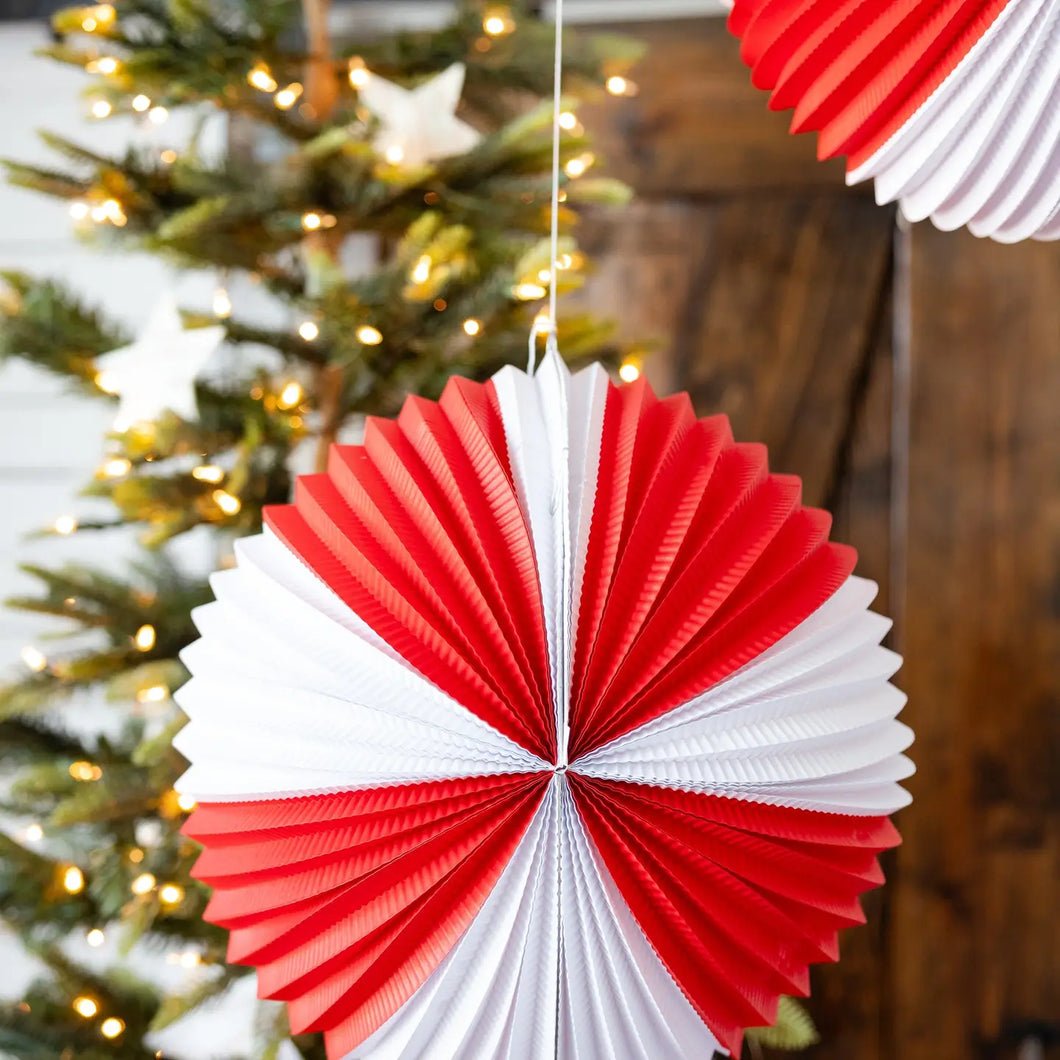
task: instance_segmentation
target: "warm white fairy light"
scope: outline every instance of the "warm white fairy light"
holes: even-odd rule
[[[72,218],[76,220],[84,220],[89,216],[90,208],[87,203],[80,201],[74,201],[69,208],[69,213]]]
[[[109,459],[100,467],[99,472],[102,477],[111,478],[120,478],[125,476],[130,472],[132,465],[128,459],[123,457],[114,457]]]
[[[175,162],[178,156],[176,150],[169,148],[162,150],[159,155],[160,159],[164,164],[169,165]]]
[[[156,879],[154,875],[150,873],[143,873],[135,878],[130,885],[130,889],[134,894],[142,896],[151,892],[154,888],[156,884]]]
[[[44,830],[39,824],[33,823],[25,828],[23,835],[26,841],[33,842],[38,842],[44,838]]]
[[[620,75],[613,75],[607,79],[605,86],[607,91],[611,94],[617,96],[628,96],[635,95],[637,91],[637,86],[627,78]]]
[[[164,106],[154,106],[147,113],[148,118],[153,124],[160,125],[166,122],[169,116],[169,111]]]
[[[136,699],[140,704],[164,701],[168,696],[170,692],[167,686],[159,684],[140,689],[136,694]]]
[[[541,310],[535,317],[533,324],[534,331],[540,334],[548,333],[551,329],[551,318],[546,310]]]
[[[558,121],[561,128],[567,131],[572,131],[578,126],[578,120],[575,114],[569,111],[565,111],[560,114]]]
[[[322,219],[320,214],[314,211],[303,213],[301,220],[302,227],[307,231],[314,231],[320,228],[322,223]]]
[[[595,156],[588,153],[571,159],[565,164],[564,169],[567,175],[573,179],[581,176],[588,170],[595,160]]]
[[[134,637],[134,641],[138,649],[143,652],[149,651],[155,646],[157,637],[156,631],[154,626],[150,624],[143,624],[137,631]]]
[[[185,893],[183,888],[177,884],[173,883],[168,883],[159,889],[159,898],[162,903],[168,905],[176,905],[183,901]]]
[[[463,323],[463,329],[466,334],[473,337],[478,335],[481,332],[482,326],[480,321],[474,318],[468,318]]]
[[[112,113],[113,109],[112,105],[109,101],[100,99],[93,102],[90,109],[92,116],[97,119],[103,119],[107,117]]]
[[[191,950],[187,950],[179,955],[179,962],[182,967],[187,968],[193,968],[199,965],[202,960],[201,956],[197,951]]]
[[[99,1010],[98,1004],[93,998],[86,996],[80,996],[74,999],[72,1006],[75,1012],[83,1018],[91,1018],[96,1015]]]
[[[557,268],[562,271],[571,268],[574,260],[572,255],[569,253],[562,253],[557,260]]]
[[[61,535],[68,535],[76,531],[78,526],[76,518],[71,515],[61,515],[55,521],[53,525],[54,531]]]
[[[414,283],[421,284],[426,282],[429,278],[433,262],[429,255],[425,254],[418,259],[411,272],[411,278]]]
[[[489,36],[498,37],[515,30],[515,23],[511,16],[510,11],[506,8],[493,8],[486,11],[483,21],[483,29]]]
[[[229,515],[236,515],[241,509],[242,505],[240,499],[232,494],[223,489],[218,489],[212,492],[212,498],[224,514]]]
[[[296,380],[291,380],[285,384],[277,399],[277,405],[280,409],[287,410],[294,408],[301,402],[304,396],[304,392],[302,387]]]
[[[253,87],[263,92],[272,93],[276,91],[278,86],[268,67],[263,63],[258,63],[247,73],[247,82]]]
[[[298,333],[303,340],[309,342],[316,340],[319,335],[319,327],[314,321],[306,320],[301,323],[298,328]]]
[[[231,299],[227,291],[224,287],[220,287],[215,290],[212,301],[212,308],[215,316],[222,319],[229,317],[231,315],[233,307]]]
[[[349,65],[348,78],[351,86],[357,89],[363,88],[368,82],[371,76],[363,60],[359,57],[354,57],[349,60]]]
[[[275,93],[273,101],[275,106],[279,109],[284,110],[288,110],[295,104],[302,94],[303,90],[303,86],[298,82],[294,82],[281,89]]]
[[[99,766],[87,761],[81,760],[71,764],[68,771],[71,777],[80,782],[91,782],[99,780],[102,776],[103,771]]]
[[[539,284],[527,282],[516,285],[513,291],[515,297],[520,300],[527,301],[537,300],[544,297],[547,293],[546,289]]]
[[[363,325],[356,330],[356,338],[364,345],[372,346],[379,345],[383,340],[383,335],[378,329],[370,325]]]
[[[634,358],[626,358],[619,367],[618,373],[621,380],[627,383],[631,383],[637,380],[641,373],[640,362]]]
[[[63,871],[62,882],[63,887],[69,894],[78,894],[84,889],[85,883],[84,875],[79,867],[75,866],[69,866]]]
[[[101,1023],[100,1030],[101,1034],[106,1038],[113,1039],[121,1035],[125,1029],[125,1023],[120,1018],[114,1017],[109,1017]]]
[[[107,75],[111,75],[117,72],[119,65],[118,61],[114,57],[107,56],[99,59],[96,63],[96,68],[98,72]]]
[[[25,666],[32,671],[37,672],[43,672],[48,666],[47,658],[40,650],[33,646],[27,645],[21,649],[20,656]]]
[[[100,928],[93,928],[86,933],[86,941],[88,945],[94,948],[98,948],[104,944],[106,939],[105,934]]]
[[[131,104],[133,110],[140,113],[145,112],[150,109],[152,102],[149,96],[142,93],[137,95],[132,99]]]
[[[387,147],[384,152],[384,157],[389,164],[393,165],[398,165],[404,159],[405,155],[404,149],[399,145],[394,144]]]
[[[97,388],[106,393],[110,394],[114,394],[118,393],[120,386],[118,378],[114,372],[107,370],[101,370],[94,375],[93,380]]]
[[[215,484],[219,483],[223,480],[225,473],[223,469],[216,465],[206,464],[197,466],[191,470],[192,477],[199,481]]]
[[[198,802],[191,795],[185,794],[179,794],[176,801],[179,809],[184,812],[190,812],[196,808]]]
[[[550,283],[552,278],[551,270],[547,269],[541,269],[538,274],[538,278],[541,283],[546,285]]]

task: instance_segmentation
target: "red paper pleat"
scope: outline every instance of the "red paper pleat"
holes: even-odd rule
[[[439,964],[480,908],[511,856],[546,791],[549,773],[443,781],[258,802],[200,805],[188,820],[184,832],[208,844],[193,873],[216,888],[205,918],[230,929],[229,960],[258,965],[260,996],[288,1001],[294,1031],[327,1030],[329,1056],[340,1057],[389,1018]]]
[[[736,0],[728,22],[732,32],[742,39],[741,56],[752,69],[753,84],[772,91],[770,106],[777,110],[794,108],[792,132],[818,131],[818,153],[822,159],[846,153],[850,170],[855,169],[882,147],[910,118],[951,73],[1011,0],[896,0],[883,4],[869,0],[801,2],[797,0]]]
[[[573,798],[600,856],[652,946],[702,1019],[734,1057],[740,1054],[743,1027],[773,1023],[779,995],[808,991],[808,964],[837,958],[836,930],[863,920],[857,896],[882,881],[875,856],[900,842],[889,820],[811,812],[636,784],[594,780],[574,773],[569,776]]]
[[[290,548],[391,646],[434,683],[500,731],[543,758],[555,757],[555,730],[541,599],[531,538],[516,496],[493,387],[453,380],[438,404],[410,398],[396,424],[369,423],[364,446],[334,446],[327,474],[299,478],[294,505],[265,509],[265,521]],[[425,510],[423,496],[440,502]]]

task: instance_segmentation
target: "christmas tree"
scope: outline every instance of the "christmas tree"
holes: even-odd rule
[[[263,505],[287,500],[295,470],[320,466],[333,440],[350,435],[364,414],[392,414],[409,392],[435,397],[451,373],[484,378],[506,362],[523,361],[551,283],[562,294],[577,288],[588,264],[569,235],[580,204],[623,202],[625,189],[590,172],[594,160],[573,108],[563,111],[562,250],[553,271],[548,246],[552,118],[552,28],[523,7],[464,0],[447,26],[432,32],[340,36],[326,1],[123,0],[59,13],[51,57],[87,70],[93,119],[132,114],[150,128],[179,107],[224,120],[224,151],[210,151],[201,135],[180,151],[141,144],[114,158],[46,133],[57,167],[6,163],[12,182],[65,201],[80,231],[104,247],[148,249],[187,270],[204,270],[217,279],[211,307],[162,305],[137,337],[50,280],[7,272],[0,312],[0,356],[21,358],[67,378],[100,401],[121,402],[88,495],[112,501],[112,519],[58,520],[51,533],[101,533],[135,525],[148,551],[122,576],[82,567],[31,568],[41,591],[13,605],[64,619],[77,647],[48,654],[28,646],[21,675],[0,689],[0,752],[5,770],[7,833],[0,832],[0,910],[45,971],[21,1001],[0,1004],[0,1052],[21,1058],[162,1056],[150,1035],[227,990],[251,969],[225,964],[225,933],[202,921],[207,892],[188,876],[198,850],[179,830],[192,805],[172,789],[185,764],[170,742],[184,721],[169,697],[187,677],[177,656],[196,636],[190,611],[211,597],[205,571],[183,569],[169,554],[173,540],[196,528],[213,536],[222,564],[235,537],[259,530]],[[573,95],[621,85],[637,50],[619,39],[569,37],[564,78]],[[102,974],[73,959],[64,944],[74,935],[134,956],[152,946],[195,973],[190,987],[167,993],[124,960]],[[569,359],[620,357],[605,326],[586,314],[558,314],[559,345]],[[103,690],[123,719],[118,736],[88,735],[69,721],[75,693]],[[282,1009],[268,1009],[255,1055],[323,1056],[315,1037],[288,1042]],[[229,369],[196,377],[223,342]],[[373,259],[352,267],[350,246]]]

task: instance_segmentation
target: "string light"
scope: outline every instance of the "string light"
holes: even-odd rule
[[[72,763],[69,768],[69,773],[72,778],[78,781],[85,782],[89,782],[99,780],[102,776],[102,770],[99,766],[87,761],[82,760]]]
[[[193,950],[188,950],[179,955],[179,962],[182,967],[187,968],[193,968],[197,966],[201,963],[201,957],[199,953]]]
[[[76,220],[84,220],[89,216],[90,209],[86,202],[76,201],[69,206],[69,213],[72,218]]]
[[[110,102],[106,100],[95,100],[91,106],[91,113],[94,118],[99,119],[103,119],[109,116],[112,112],[113,108]]]
[[[566,270],[572,267],[573,263],[573,256],[569,253],[562,253],[556,263],[559,270]]]
[[[192,469],[191,474],[196,480],[215,484],[219,483],[223,480],[225,473],[223,469],[216,465],[200,465]]]
[[[277,400],[277,404],[280,409],[288,410],[297,406],[303,400],[304,392],[300,384],[296,381],[292,380],[287,383],[283,388]]]
[[[54,528],[55,532],[61,535],[68,535],[76,531],[78,526],[76,518],[71,515],[62,515],[57,518],[54,523]]]
[[[301,222],[303,228],[307,231],[314,231],[321,227],[322,220],[320,214],[315,212],[308,212],[302,215]]]
[[[172,149],[163,149],[160,153],[160,159],[164,164],[169,165],[173,163],[177,160],[177,152]]]
[[[160,125],[164,123],[168,120],[169,114],[168,110],[163,106],[154,106],[148,112],[147,117],[153,124]]]
[[[131,883],[130,888],[133,893],[141,896],[150,893],[154,888],[156,884],[156,879],[154,875],[150,873],[143,873],[135,878]]]
[[[631,383],[637,380],[641,373],[640,362],[634,358],[626,358],[620,366],[618,373],[621,380],[627,383]]]
[[[65,890],[71,894],[78,894],[84,889],[85,881],[82,871],[76,866],[69,866],[63,871],[62,884]]]
[[[399,145],[395,144],[385,148],[384,155],[386,161],[392,165],[398,165],[404,159],[405,155],[404,149]]]
[[[166,699],[169,694],[169,690],[167,686],[159,684],[140,689],[136,694],[136,699],[140,704],[155,702],[160,702]]]
[[[96,1015],[99,1010],[98,1003],[92,998],[85,996],[79,996],[73,1002],[73,1008],[76,1013],[82,1017],[87,1019]]]
[[[178,904],[183,900],[185,893],[182,887],[174,883],[170,883],[163,886],[159,891],[159,897],[162,903],[168,905],[174,905]]]
[[[44,671],[48,665],[47,658],[40,650],[33,646],[26,646],[21,649],[20,656],[23,662],[31,671],[38,672]]]
[[[193,796],[186,794],[178,794],[177,800],[177,804],[180,810],[184,812],[189,813],[196,808],[197,802]]]
[[[356,330],[356,337],[363,345],[372,346],[379,345],[383,340],[383,335],[378,329],[370,325],[363,325]]]
[[[487,11],[483,21],[483,30],[491,36],[497,37],[512,31],[515,27],[515,22],[511,19],[509,11],[503,8]]]
[[[274,104],[278,109],[287,110],[295,104],[302,94],[303,90],[303,86],[298,82],[294,82],[277,92],[274,97]]]
[[[115,457],[106,461],[100,468],[100,473],[103,477],[112,478],[119,478],[125,476],[130,472],[132,465],[128,459],[123,457]]]
[[[622,76],[615,75],[608,78],[605,85],[607,91],[611,94],[617,96],[630,96],[635,95],[637,91],[637,87],[633,82]]]
[[[516,285],[513,291],[516,298],[520,300],[527,301],[535,300],[544,297],[547,293],[546,289],[538,284],[526,282]]]
[[[142,862],[144,858],[144,851],[137,847],[132,847],[128,852],[127,856],[129,861],[134,864],[138,864]]]
[[[319,328],[317,324],[310,319],[301,323],[298,328],[298,333],[304,341],[311,342],[315,340],[319,335]]]
[[[227,515],[234,515],[238,513],[242,506],[241,502],[238,497],[222,489],[218,489],[212,492],[212,498],[219,508]]]
[[[278,86],[267,66],[263,63],[258,63],[247,73],[247,82],[253,87],[263,92],[272,93],[276,91]]]
[[[578,120],[576,116],[573,112],[567,111],[561,113],[558,120],[560,127],[567,131],[572,131],[578,126]]]
[[[546,333],[551,330],[551,320],[547,310],[541,310],[535,317],[533,324],[534,331],[540,334]]]
[[[44,838],[44,830],[39,824],[33,823],[26,827],[23,834],[26,840],[30,842],[38,842]]]
[[[115,8],[110,4],[101,4],[87,9],[83,18],[81,28],[86,32],[92,33],[101,26],[105,26],[113,22],[116,16]]]
[[[105,934],[100,928],[93,928],[86,933],[86,941],[92,948],[97,948],[103,945],[105,941]]]
[[[94,375],[93,380],[97,388],[106,393],[111,394],[115,394],[119,392],[120,388],[117,377],[114,372],[107,370],[101,370]]]
[[[445,311],[447,309],[448,305],[447,301],[442,298],[436,298],[432,304],[434,309],[439,312]]]
[[[366,86],[371,76],[363,60],[359,57],[354,57],[349,60],[349,67],[348,78],[351,85],[356,89],[360,89]]]
[[[543,284],[547,284],[551,282],[552,276],[551,271],[547,269],[541,269],[538,274],[538,278]]]
[[[231,300],[227,290],[223,287],[219,287],[214,293],[212,303],[212,308],[216,317],[224,319],[230,316],[233,308]]]
[[[96,70],[105,75],[111,75],[117,72],[119,65],[118,61],[114,57],[107,56],[99,59],[96,63]]]
[[[584,174],[596,159],[592,154],[586,154],[581,156],[570,159],[564,166],[565,171],[570,178],[577,178]]]
[[[474,318],[468,318],[463,323],[463,329],[466,334],[473,337],[479,334],[481,330],[481,322]]]
[[[429,278],[431,269],[433,262],[429,255],[424,254],[417,261],[411,272],[411,279],[416,283],[421,284],[426,282]]]
[[[141,93],[135,96],[131,102],[132,109],[137,112],[144,112],[150,109],[152,101],[147,95]]]
[[[156,640],[156,631],[154,626],[150,624],[143,624],[137,631],[134,638],[136,646],[140,651],[145,652],[149,651],[155,646]]]
[[[109,1039],[113,1039],[121,1035],[125,1028],[125,1023],[120,1018],[114,1017],[109,1017],[100,1025],[100,1031],[103,1036]]]

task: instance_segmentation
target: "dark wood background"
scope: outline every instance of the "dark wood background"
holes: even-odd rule
[[[651,48],[634,76],[641,92],[582,110],[610,172],[632,183],[638,198],[630,209],[585,223],[582,242],[601,264],[586,297],[619,320],[625,336],[657,340],[648,372],[661,389],[688,388],[701,412],[726,411],[739,439],[767,442],[775,469],[803,476],[806,502],[835,512],[835,537],[859,548],[859,573],[881,583],[877,609],[895,616],[894,642],[907,658],[898,680],[911,699],[903,718],[916,729],[914,805],[898,817],[905,844],[887,864],[889,885],[867,899],[868,926],[844,933],[842,963],[817,970],[811,1006],[823,1038],[812,1060],[1035,1060],[1060,1057],[1060,354],[1060,244],[1000,245],[922,225],[900,231],[893,208],[875,206],[870,189],[845,190],[841,163],[818,164],[813,139],[787,135],[787,115],[772,114],[750,83],[721,19],[632,26]]]

